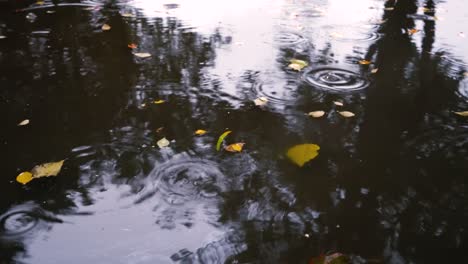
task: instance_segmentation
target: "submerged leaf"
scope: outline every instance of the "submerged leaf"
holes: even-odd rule
[[[219,138],[216,145],[216,150],[219,151],[221,146],[221,144],[226,136],[230,134],[233,131],[225,131]]]
[[[161,148],[169,146],[170,143],[165,137],[163,138],[158,141],[157,142],[158,147]]]
[[[291,63],[287,66],[290,68],[297,71],[301,71],[304,67],[308,66],[308,63],[306,61],[295,59],[291,59],[290,62]]]
[[[111,26],[107,24],[105,24],[102,26],[102,30],[105,31],[107,31],[111,29]]]
[[[367,65],[371,64],[371,61],[367,60],[361,60],[357,62],[362,65]]]
[[[59,173],[63,164],[65,160],[60,160],[62,161],[46,163],[39,165],[35,166],[31,171],[33,179],[34,178],[38,178],[42,177],[55,176]]]
[[[134,53],[134,55],[140,58],[147,58],[153,56],[149,53]]]
[[[349,118],[347,117],[351,117],[355,116],[355,114],[349,111],[342,111],[338,112],[341,116],[345,117]]]
[[[24,120],[19,123],[18,122],[18,126],[22,126],[26,125],[30,123],[29,119],[26,119]]]
[[[313,159],[318,155],[318,151],[320,148],[318,145],[314,144],[300,144],[302,145],[297,145],[290,148],[287,152],[287,157],[294,163],[300,167],[301,167],[307,162]]]
[[[32,180],[33,180],[32,173],[30,172],[24,172],[20,173],[16,178],[16,181],[24,185],[25,184],[26,184]]]
[[[166,102],[163,100],[156,100],[152,102],[155,104],[161,104]]]
[[[230,145],[229,145],[224,148],[226,151],[231,152],[241,152],[245,143],[235,143]]]
[[[466,117],[468,116],[468,111],[463,111],[459,112],[454,112],[455,114]]]
[[[322,117],[325,113],[326,112],[319,110],[321,111],[317,111],[309,112],[308,115],[312,117],[317,118]]]
[[[263,106],[267,104],[268,100],[268,98],[264,97],[258,97],[260,98],[256,98],[254,101],[255,105],[258,106]]]
[[[199,129],[195,131],[195,134],[198,135],[204,135],[207,131],[200,129]]]

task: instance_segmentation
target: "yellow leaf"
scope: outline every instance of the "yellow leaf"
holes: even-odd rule
[[[287,66],[290,68],[297,71],[301,71],[304,67],[308,66],[308,63],[306,61],[295,59],[291,59],[290,62],[291,63]]]
[[[371,71],[372,75],[373,74],[377,73],[379,69],[377,68],[373,69]]]
[[[258,106],[263,106],[267,104],[268,100],[266,97],[258,97],[260,98],[256,98],[254,101],[255,105]]]
[[[460,112],[453,112],[456,114],[461,116],[466,117],[468,116],[468,111],[462,111]]]
[[[20,173],[16,178],[16,181],[23,184],[23,185],[26,184],[32,180],[33,180],[32,173],[30,172],[24,172]]]
[[[195,134],[198,135],[204,135],[207,131],[200,129],[199,129],[195,131]]]
[[[105,31],[107,31],[111,29],[111,26],[107,24],[105,24],[102,26],[102,30]]]
[[[343,103],[339,101],[334,101],[333,103],[338,106],[343,106]]]
[[[321,117],[326,113],[323,111],[312,111],[314,112],[309,112],[308,115],[312,117],[317,118]]]
[[[229,145],[225,147],[225,150],[229,152],[241,152],[243,147],[245,143],[236,143]]]
[[[157,142],[158,147],[161,148],[169,146],[170,143],[165,137],[163,138],[158,141]]]
[[[149,53],[134,53],[135,56],[142,58],[147,58],[153,56]]]
[[[63,164],[65,160],[63,160],[56,162],[46,163],[39,165],[35,166],[31,171],[32,175],[32,178],[36,178],[52,176],[56,176],[60,171]]]
[[[24,120],[19,123],[18,122],[18,126],[22,126],[26,125],[30,123],[29,119],[26,119]]]
[[[287,152],[287,157],[294,163],[300,167],[301,167],[307,162],[313,159],[318,155],[318,151],[320,148],[318,145],[314,144],[300,144],[302,145],[297,145],[290,148]]]
[[[345,117],[349,118],[347,117],[351,117],[355,116],[355,114],[349,111],[342,111],[338,112],[341,116]]]
[[[152,102],[155,104],[161,104],[166,102],[163,100],[156,100]]]
[[[44,5],[44,1],[37,1],[36,4],[39,5]]]
[[[365,60],[361,60],[357,62],[362,65],[367,65],[371,64],[371,61]]]

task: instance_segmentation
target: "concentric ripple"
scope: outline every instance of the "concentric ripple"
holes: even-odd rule
[[[0,220],[0,229],[1,227],[0,233],[5,236],[15,236],[23,234],[34,228],[37,224],[39,220],[38,218],[34,216],[31,212],[23,211],[15,211],[17,212],[10,213],[3,216]]]
[[[156,191],[159,191],[165,201],[171,204],[182,204],[188,201],[200,198],[209,198],[216,197],[222,189],[220,185],[224,176],[218,167],[216,163],[208,160],[188,157],[175,157],[158,166],[151,172],[150,177],[156,180]],[[154,191],[149,190],[150,194]]]
[[[276,43],[282,46],[289,46],[306,43],[308,42],[307,38],[297,33],[291,32],[282,31],[277,34],[274,39]]]
[[[304,73],[303,78],[307,83],[313,86],[321,89],[330,90],[338,92],[342,92],[360,90],[368,87],[369,83],[365,78],[354,72],[342,69],[336,68],[316,68],[308,71]]]

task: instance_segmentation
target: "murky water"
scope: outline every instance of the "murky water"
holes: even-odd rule
[[[26,2],[0,7],[0,142],[1,148],[0,263],[307,263],[317,256],[337,252],[348,255],[350,263],[462,263],[468,262],[468,192],[465,180],[468,174],[468,119],[453,113],[468,110],[467,37],[468,9],[462,0],[446,1],[319,0],[197,1],[124,0],[120,1],[62,1]],[[15,181],[16,175],[42,163],[67,159],[58,177],[37,179],[24,186]],[[286,149],[305,142],[320,145],[319,156],[300,169],[286,158]],[[226,130],[231,130],[226,143],[245,142],[242,153],[216,152],[216,140]],[[291,59],[305,60],[309,65],[299,72],[287,67]],[[161,150],[155,143],[165,136],[171,143]],[[314,120],[307,112],[325,110],[324,116]],[[269,102],[260,108],[252,100],[264,96]],[[356,114],[351,119],[339,115],[342,110]],[[206,135],[195,136],[196,129],[207,130]],[[140,58],[134,53],[150,53],[152,57]],[[26,118],[31,122],[24,126],[16,125]],[[133,50],[126,46],[133,43],[138,46]],[[104,23],[112,29],[101,30]]]

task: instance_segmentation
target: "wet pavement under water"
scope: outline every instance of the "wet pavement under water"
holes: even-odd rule
[[[468,192],[465,179],[468,175],[468,119],[453,112],[468,110],[467,38],[468,10],[463,0],[432,1],[328,0],[188,1],[133,0],[125,1],[38,2],[14,8],[0,7],[0,151],[1,155],[0,202],[0,263],[309,263],[309,259],[332,252],[346,253],[352,263],[468,263]],[[60,175],[32,181],[24,186],[14,181],[17,174],[42,163],[66,159]],[[284,156],[289,147],[307,142],[321,146],[318,157],[299,169]],[[225,143],[245,142],[241,154],[215,150],[217,138],[227,129],[232,131]],[[310,65],[299,72],[287,67],[291,59],[305,60]],[[325,110],[323,118],[312,119],[307,112]],[[155,143],[165,136],[171,145],[160,149]],[[252,101],[264,96],[269,102],[261,108]],[[345,119],[338,111],[352,111],[356,116]],[[135,57],[136,52],[149,52],[150,58]],[[204,136],[193,135],[198,128],[208,131]],[[26,118],[31,122],[25,126],[16,125]],[[369,60],[371,65],[359,65],[359,60]],[[132,42],[138,45],[133,51],[126,46]],[[103,32],[103,23],[112,27]]]

